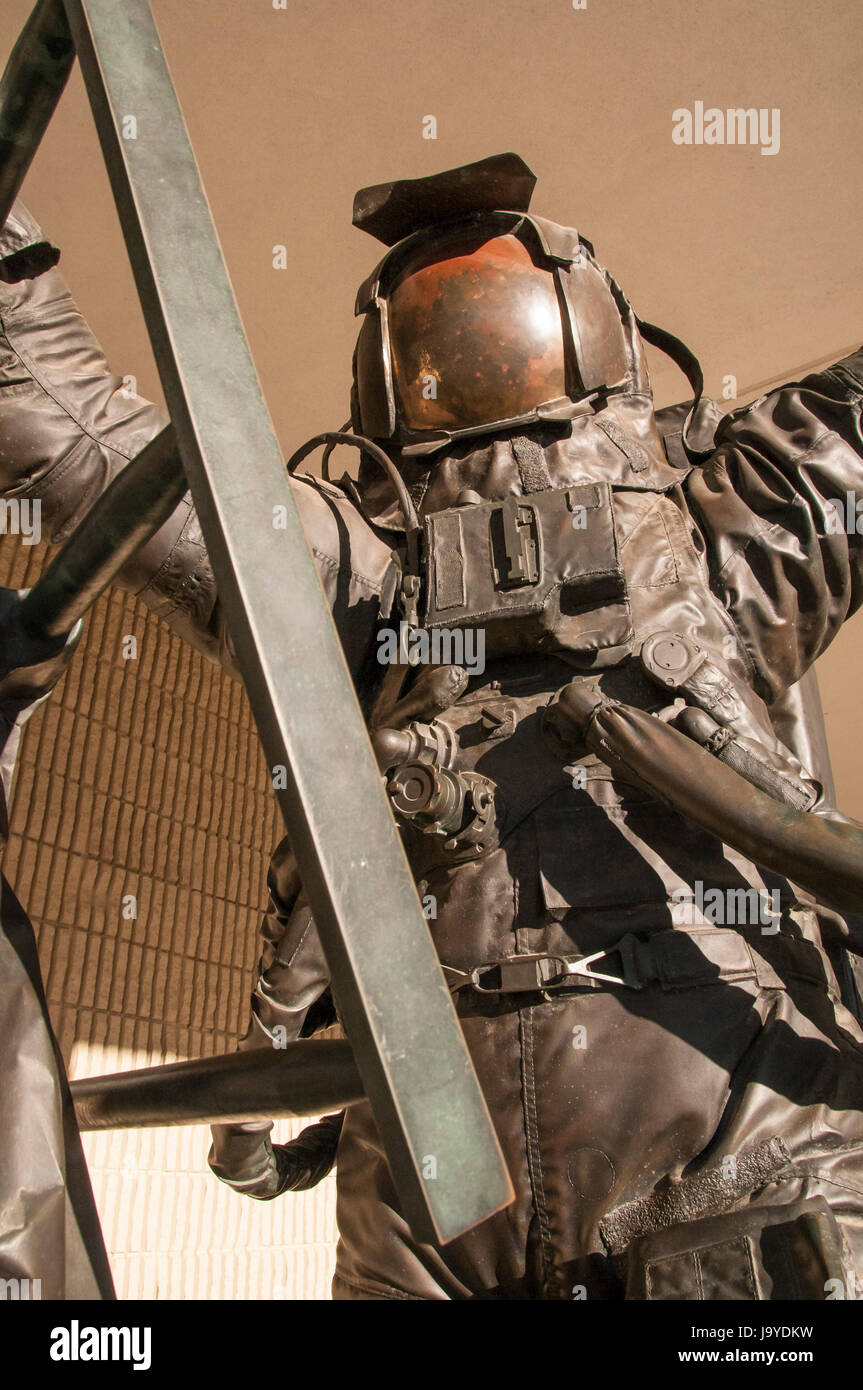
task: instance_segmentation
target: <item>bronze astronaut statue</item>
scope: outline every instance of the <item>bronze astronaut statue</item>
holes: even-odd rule
[[[265,1125],[216,1127],[210,1166],[236,1189],[264,1199],[318,1180],[336,1159],[340,1240],[333,1294],[340,1299],[817,1299],[863,1274],[863,1034],[847,951],[862,947],[840,869],[808,844],[837,817],[812,770],[812,748],[786,697],[861,602],[861,542],[836,522],[835,499],[863,492],[863,352],[723,417],[703,395],[697,361],[674,337],[641,322],[584,237],[529,212],[534,177],[512,154],[436,176],[358,193],[354,221],[390,248],[360,291],[350,428],[320,438],[361,448],[359,476],[334,482],[295,471],[310,445],[291,460],[295,495],[346,652],[435,943],[517,1193],[512,1205],[441,1249],[415,1242],[401,1213],[369,1105],[360,1104],[274,1151]],[[164,421],[152,406],[121,392],[51,265],[0,287],[5,354],[0,366],[0,463],[4,493],[42,498],[43,517],[57,538]],[[247,1046],[305,1036],[334,1018],[323,955],[287,843],[273,857],[264,950]],[[231,653],[196,519],[186,504],[131,565],[123,580],[209,654],[230,667]],[[645,339],[672,354],[691,379],[695,401],[655,412],[644,355]],[[730,802],[741,785],[766,819],[758,863],[748,856]],[[720,835],[684,792],[695,774],[730,830]],[[805,883],[791,882],[793,834],[805,845]],[[621,727],[645,752],[635,771]],[[28,244],[43,244],[19,211]]]

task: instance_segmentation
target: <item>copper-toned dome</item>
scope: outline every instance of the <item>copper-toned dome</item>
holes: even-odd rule
[[[481,240],[475,236],[447,249],[446,254],[427,250],[403,267],[388,296],[388,318],[393,374],[403,423],[409,430],[460,430],[525,414],[565,393],[564,344],[560,309],[552,273],[535,265],[525,244],[512,234]]]

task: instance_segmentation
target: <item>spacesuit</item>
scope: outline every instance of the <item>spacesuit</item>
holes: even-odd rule
[[[362,191],[354,220],[391,248],[359,293],[351,438],[362,449],[358,479],[324,480],[293,471],[293,490],[361,699],[442,965],[517,1193],[512,1205],[441,1249],[415,1242],[401,1213],[370,1107],[362,1103],[325,1123],[337,1151],[339,1249],[333,1295],[343,1299],[773,1299],[837,1297],[863,1275],[863,1038],[843,955],[862,946],[851,919],[821,911],[806,888],[703,829],[596,743],[561,729],[561,691],[591,692],[590,705],[630,708],[680,728],[693,711],[711,757],[735,755],[738,772],[798,815],[833,816],[801,739],[792,751],[776,711],[863,598],[860,538],[837,521],[836,500],[863,493],[863,352],[721,418],[701,393],[697,364],[677,340],[642,323],[582,235],[529,213],[533,176],[513,155],[443,174]],[[55,539],[64,535],[113,475],[165,422],[111,376],[53,265],[1,287],[0,462],[4,495],[39,497]],[[327,968],[287,845],[274,856],[265,951],[249,1043],[267,1042],[277,1021],[294,1038],[329,1020]],[[209,654],[231,666],[231,650],[196,521],[188,501],[122,579]],[[304,1169],[272,1150],[262,1128],[219,1127],[211,1163],[236,1188],[261,1197],[312,1181],[328,1168],[317,1151]],[[692,379],[694,402],[655,412],[642,341],[670,350]],[[438,664],[412,663],[386,633],[439,635],[449,655]],[[481,633],[483,662],[459,663],[466,632]]]

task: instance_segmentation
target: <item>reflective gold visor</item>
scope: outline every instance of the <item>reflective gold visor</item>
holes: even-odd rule
[[[566,393],[563,330],[553,274],[535,265],[526,247],[516,236],[508,234],[483,240],[475,235],[449,247],[444,257],[427,249],[402,269],[387,297],[389,339],[400,424],[410,430],[460,430],[524,415]]]

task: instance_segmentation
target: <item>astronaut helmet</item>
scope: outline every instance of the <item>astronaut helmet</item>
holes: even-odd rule
[[[431,454],[457,440],[596,412],[611,395],[649,395],[649,382],[642,342],[633,310],[614,281],[595,259],[592,246],[577,231],[531,215],[528,210],[536,178],[516,154],[503,154],[433,176],[360,189],[354,204],[354,223],[391,248],[357,294],[355,313],[363,318],[353,362],[352,425],[355,432],[402,456]]]

